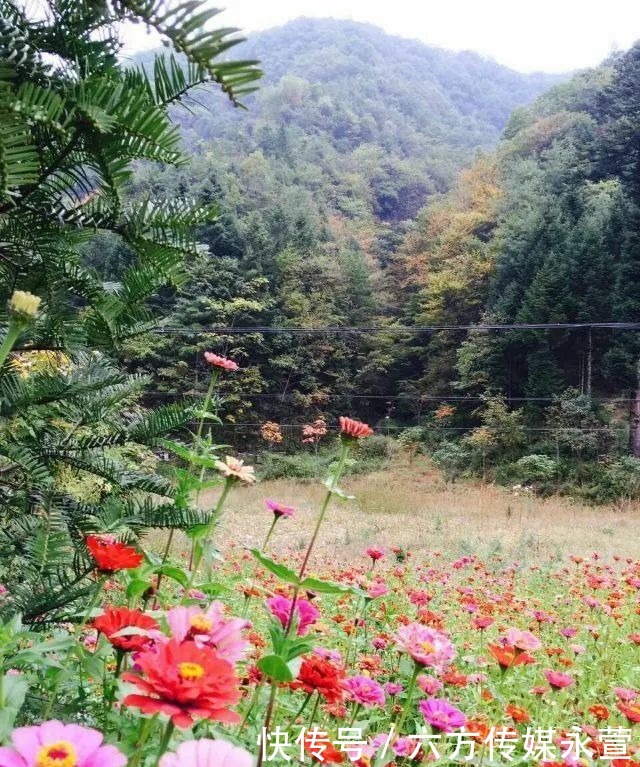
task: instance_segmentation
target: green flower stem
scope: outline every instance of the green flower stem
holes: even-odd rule
[[[155,713],[152,717],[145,719],[140,731],[140,735],[136,744],[134,754],[129,764],[129,767],[139,767],[143,752],[144,746],[149,738],[154,725],[159,715]]]
[[[342,439],[340,454],[336,471],[332,474],[314,531],[298,574],[298,582],[302,581],[321,526],[333,494],[343,473],[350,445],[350,440]],[[264,725],[264,733],[269,731],[278,688],[276,682],[272,682],[269,703],[265,714]],[[285,630],[285,638],[289,635],[294,622],[295,609],[301,585],[295,585],[289,618]],[[257,767],[262,767],[264,746],[258,756]],[[312,720],[317,708],[319,699],[317,697],[312,714]]]
[[[159,764],[161,758],[168,748],[175,726],[171,719],[167,724],[161,741],[157,760],[155,764]]]
[[[418,675],[420,671],[420,666],[414,662],[414,669],[407,690],[407,696],[404,708],[397,726],[397,731],[400,736],[402,734],[401,729],[407,716],[412,704],[413,695],[415,688]]]
[[[203,411],[197,429],[196,435],[199,441],[201,436],[204,424],[204,421],[210,405],[213,393],[213,391],[218,379],[218,372],[214,370],[212,374],[210,384],[206,394],[203,406]]]
[[[274,515],[274,518],[262,545],[261,552],[264,553],[272,534],[279,519],[279,517]],[[250,592],[245,599],[243,608],[242,617],[246,617],[252,597],[251,591],[252,592],[256,584],[255,575],[251,583]]]
[[[261,551],[264,553],[277,523],[279,518],[279,517],[274,515],[274,518],[263,543]]]
[[[294,715],[292,716],[287,725],[289,728],[303,712],[309,702],[311,698],[314,693],[312,692],[306,694],[305,698],[302,704]]]
[[[13,348],[23,328],[21,324],[14,321],[12,321],[8,329],[7,334],[0,348],[0,370],[2,367],[7,357]]]
[[[212,513],[205,532],[202,538],[202,543],[198,543],[194,554],[190,579],[187,588],[187,593],[192,587],[200,565],[202,560],[205,548],[208,544],[232,486],[235,484],[235,478],[231,477],[227,477],[220,497]]]
[[[311,713],[309,721],[312,727],[314,726],[314,722],[317,711],[319,706],[320,700],[320,693],[317,693]]]
[[[277,693],[277,683],[273,680],[271,684],[269,700],[266,708],[263,732],[268,735]],[[264,759],[265,745],[263,742],[258,754],[257,763],[256,767],[262,767]]]
[[[332,498],[333,492],[336,488],[343,472],[349,450],[350,444],[349,440],[343,439],[338,464],[335,472],[331,477],[329,484],[314,531],[298,574],[298,580],[302,581],[321,526]],[[298,596],[299,596],[300,586],[296,585],[294,589],[290,613],[285,631],[285,635],[289,635],[293,623]]]
[[[102,592],[103,587],[108,577],[107,575],[102,575],[97,582],[97,586],[81,621],[81,625],[86,625],[97,602]],[[43,713],[43,720],[49,719],[56,701],[64,670],[59,670],[55,683],[46,707]],[[65,667],[69,667],[70,655],[74,648],[73,644],[67,653],[66,658]],[[80,681],[80,690],[82,693],[82,681]]]

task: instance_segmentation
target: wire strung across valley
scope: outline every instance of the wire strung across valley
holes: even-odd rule
[[[630,331],[640,331],[640,322],[597,322],[595,323],[523,323],[489,324],[404,326],[400,325],[378,326],[324,326],[320,327],[276,326],[220,326],[188,328],[166,326],[156,328],[151,332],[162,335],[191,335],[196,337],[207,335],[277,334],[331,334],[354,333],[370,334],[379,333],[400,333],[415,334],[439,332],[474,331],[529,330],[551,330],[602,329]]]

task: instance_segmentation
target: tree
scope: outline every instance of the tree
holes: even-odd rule
[[[148,2],[116,1],[60,3],[52,1],[43,6],[43,18],[32,17],[13,0],[3,0],[3,24],[0,47],[4,52],[0,84],[0,148],[4,161],[0,182],[0,228],[3,299],[15,288],[28,290],[43,297],[43,316],[38,328],[41,344],[72,346],[82,342],[110,348],[152,319],[144,303],[163,283],[180,281],[184,254],[194,252],[193,226],[212,217],[211,207],[185,199],[161,200],[146,198],[127,203],[122,196],[136,161],[180,162],[179,134],[167,110],[197,86],[214,81],[236,102],[260,73],[251,63],[219,64],[214,59],[238,41],[227,30],[199,33],[217,12]],[[184,68],[173,54],[155,57],[153,77],[141,68],[126,71],[118,61],[117,22],[136,19],[153,27],[188,60]],[[119,286],[107,289],[83,264],[79,247],[96,229],[113,232],[134,252],[136,264],[124,271]]]
[[[195,415],[193,405],[168,404],[145,414],[136,399],[147,378],[123,373],[108,356],[126,339],[155,323],[148,301],[162,286],[181,284],[184,258],[197,253],[194,227],[213,218],[212,206],[180,197],[162,201],[148,196],[129,201],[124,192],[138,161],[180,163],[179,134],[168,110],[198,86],[215,82],[235,104],[260,74],[252,62],[219,62],[215,59],[238,41],[228,30],[208,30],[215,12],[196,2],[182,5],[131,0],[50,0],[29,11],[13,0],[2,0],[0,39],[0,305],[9,298],[0,357],[0,472],[2,580],[11,584],[10,608],[43,625],[62,616],[74,617],[74,608],[87,596],[92,569],[84,544],[85,533],[108,531],[127,539],[152,526],[185,527],[201,520],[172,482],[155,474],[152,449],[165,434],[184,426]],[[118,24],[135,20],[153,27],[176,53],[154,57],[153,75],[141,68],[126,70],[119,61]],[[96,231],[126,256],[107,268],[119,273],[119,283],[106,283],[86,264],[84,248]],[[53,364],[23,365],[30,355],[54,351]]]

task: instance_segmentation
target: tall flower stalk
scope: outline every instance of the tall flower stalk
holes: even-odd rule
[[[340,453],[336,467],[326,483],[327,491],[323,500],[313,533],[297,575],[297,582],[294,589],[288,620],[285,629],[285,639],[290,635],[295,617],[297,603],[303,580],[324,519],[333,495],[335,494],[345,468],[350,448],[359,439],[370,435],[374,432],[368,425],[342,416],[339,420],[340,426]],[[278,685],[276,681],[272,679],[269,699],[264,719],[263,732],[268,734],[276,700]],[[257,767],[262,767],[264,752],[263,747],[258,754]]]

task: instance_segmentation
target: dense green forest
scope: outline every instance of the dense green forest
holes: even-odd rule
[[[371,26],[346,22],[301,20],[261,34],[238,48],[242,55],[259,58],[266,75],[258,92],[244,99],[248,111],[235,109],[206,90],[174,110],[193,160],[180,168],[141,165],[129,189],[132,197],[190,195],[219,207],[218,221],[200,229],[201,254],[188,264],[190,280],[179,292],[165,295],[159,304],[168,326],[190,328],[233,325],[304,326],[393,324],[398,316],[383,279],[392,257],[425,201],[450,189],[458,171],[472,162],[479,151],[494,148],[513,108],[528,102],[559,78],[546,75],[521,75],[470,53],[454,54],[390,36]],[[395,339],[251,334],[230,337],[184,334],[140,338],[128,348],[132,370],[154,370],[158,397],[196,387],[202,349],[212,347],[232,355],[244,368],[227,403],[227,418],[258,423],[267,416],[291,422],[336,413],[357,405],[350,396],[368,394],[382,399],[362,402],[374,420],[386,410],[384,397],[397,391],[399,379],[412,377],[411,368],[396,360]],[[89,247],[89,261],[109,279],[117,279],[131,258],[120,242],[99,238]],[[144,54],[137,63],[148,64]]]
[[[626,453],[629,446],[629,407],[636,393],[638,345],[636,333],[610,330],[401,332],[399,326],[637,321],[640,254],[637,237],[640,196],[637,154],[640,48],[614,55],[599,68],[568,77],[518,74],[470,53],[454,54],[390,36],[370,26],[348,22],[302,20],[255,36],[242,54],[260,59],[267,75],[259,91],[244,99],[249,111],[228,109],[205,92],[176,109],[192,161],[180,168],[140,165],[129,187],[131,196],[187,194],[218,207],[219,217],[199,230],[200,253],[189,261],[187,282],[156,300],[166,332],[138,336],[124,347],[124,360],[133,372],[154,371],[155,384],[148,401],[162,402],[203,389],[202,350],[210,348],[235,358],[243,371],[225,384],[224,422],[233,426],[233,438],[256,443],[261,423],[301,424],[348,410],[438,453],[446,471],[461,465],[508,480],[551,479],[559,487],[562,461],[572,465]],[[115,280],[131,258],[122,245],[100,237],[88,249],[89,262]],[[270,333],[261,327],[377,326],[386,332]],[[531,454],[543,464],[527,473],[512,468]],[[256,326],[254,333],[214,333],[211,328]],[[290,427],[293,441],[299,443],[299,428]]]

